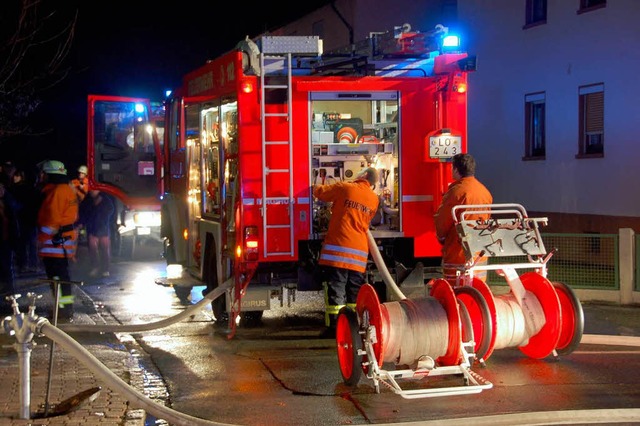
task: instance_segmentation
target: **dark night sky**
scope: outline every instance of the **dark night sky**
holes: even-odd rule
[[[72,168],[86,160],[86,99],[88,94],[102,94],[143,97],[161,100],[165,90],[178,86],[183,75],[213,58],[230,50],[246,36],[252,37],[290,22],[331,1],[325,0],[310,0],[291,2],[237,2],[169,1],[169,7],[146,0],[115,0],[99,3],[76,0],[51,0],[58,3],[58,12],[69,16],[76,8],[79,13],[73,46],[66,63],[71,67],[70,75],[60,84],[43,96],[44,103],[36,115],[37,120],[54,131],[46,137],[46,142],[39,141],[40,147],[28,153],[18,150],[14,155],[18,161],[21,157],[38,155],[43,158],[58,157]]]

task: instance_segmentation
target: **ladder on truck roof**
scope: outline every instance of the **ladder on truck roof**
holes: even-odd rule
[[[271,36],[261,38],[260,61],[260,98],[261,120],[262,156],[262,189],[261,198],[263,229],[262,241],[264,258],[294,254],[294,213],[293,158],[292,93],[292,55],[317,55],[321,53],[320,42],[318,36]],[[265,92],[271,89],[286,90],[286,110],[282,112],[270,113],[266,112]],[[268,177],[273,174],[285,174],[288,187],[285,194],[271,194],[267,186]],[[276,126],[283,117],[287,124],[286,138],[278,140],[267,139],[268,135],[276,132],[269,132],[272,126]],[[273,163],[277,156],[267,151],[274,150],[277,146],[284,147],[288,158],[286,167],[276,167]],[[271,242],[282,239],[285,234],[288,238],[288,250],[270,250]],[[269,75],[282,75],[283,66],[286,70],[286,80],[281,80],[276,85],[266,81]],[[282,205],[286,206],[288,217],[286,221],[281,220]],[[273,238],[274,234],[281,238]],[[273,244],[279,248],[280,244]],[[282,191],[282,186],[277,188]]]

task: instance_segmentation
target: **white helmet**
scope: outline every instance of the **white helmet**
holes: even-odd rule
[[[77,171],[80,173],[88,174],[88,169],[86,165],[82,165],[78,167]]]
[[[67,173],[66,169],[63,163],[59,161],[53,160],[49,160],[44,162],[42,166],[42,170],[44,173],[51,174],[66,175]]]

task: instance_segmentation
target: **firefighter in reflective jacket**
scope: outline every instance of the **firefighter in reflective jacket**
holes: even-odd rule
[[[475,178],[476,163],[474,158],[469,154],[456,154],[452,160],[452,174],[455,181],[450,184],[434,217],[437,237],[443,247],[442,265],[444,277],[455,285],[457,272],[462,269],[467,260],[452,216],[452,208],[457,205],[484,204],[491,204],[493,200],[491,193],[480,181]],[[469,220],[486,220],[490,217],[487,213],[480,215],[468,215]],[[486,279],[486,271],[474,274],[477,278]],[[487,259],[483,257],[478,260],[477,264],[486,263]]]
[[[340,309],[345,305],[354,308],[358,292],[364,281],[369,250],[367,234],[370,224],[378,209],[379,199],[373,190],[379,178],[375,168],[365,168],[359,173],[354,181],[314,186],[313,195],[319,200],[332,203],[331,216],[318,263],[324,266],[327,284],[325,302],[325,322],[330,333],[334,331],[336,317]]]
[[[39,255],[42,259],[48,278],[53,280],[70,281],[69,268],[69,259],[75,259],[77,244],[77,233],[73,225],[78,219],[78,201],[75,191],[70,185],[64,164],[58,161],[50,160],[45,162],[41,165],[45,180],[42,192],[42,200],[38,215],[38,247]],[[72,284],[60,284],[60,308],[59,317],[69,320],[73,315],[73,297]],[[52,287],[54,293],[56,288]]]

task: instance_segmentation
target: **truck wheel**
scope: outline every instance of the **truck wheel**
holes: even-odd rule
[[[216,325],[221,326],[226,326],[229,320],[229,316],[226,307],[226,302],[225,297],[226,296],[222,295],[217,298],[211,302],[212,310],[216,320]]]
[[[206,285],[205,294],[210,292],[219,286],[217,278],[217,268],[216,245],[212,235],[207,234],[205,239],[203,263],[203,280]],[[216,326],[223,327],[227,325],[229,320],[229,317],[226,306],[226,295],[222,294],[211,302],[212,311],[216,322]]]
[[[190,286],[174,286],[174,290],[176,295],[180,301],[182,305],[190,305],[191,303],[190,297],[192,288],[194,288]]]
[[[256,327],[261,324],[261,320],[263,316],[264,311],[249,311],[241,313],[241,324],[242,324],[248,327]]]

